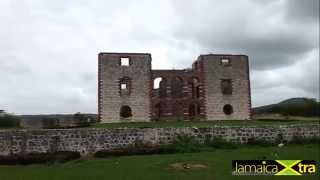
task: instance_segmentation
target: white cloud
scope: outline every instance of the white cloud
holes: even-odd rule
[[[60,0],[0,0],[0,7],[0,82],[4,83],[0,89],[0,109],[22,114],[45,113],[55,113],[96,112],[97,105],[97,54],[102,51],[121,52],[151,52],[153,59],[153,68],[188,68],[198,55],[208,53],[245,53],[249,55],[252,69],[251,77],[252,83],[253,105],[260,105],[276,102],[287,97],[304,96],[316,97],[320,86],[314,86],[318,80],[319,67],[314,65],[319,60],[319,21],[314,17],[319,12],[317,8],[310,9],[310,4],[295,8],[299,2],[273,0],[267,1],[246,0],[241,2],[237,1],[173,1],[169,0],[159,1],[137,0],[139,1],[71,0],[66,1]]]
[[[267,104],[280,102],[282,100],[293,97],[310,97],[319,98],[319,48],[318,48],[306,53],[302,56],[296,58],[300,58],[303,60],[297,61],[293,65],[280,68],[273,70],[256,71],[252,71],[251,76],[251,82],[253,91],[252,96],[253,102],[253,106],[258,106]]]

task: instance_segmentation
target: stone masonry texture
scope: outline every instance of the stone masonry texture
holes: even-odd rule
[[[89,128],[67,129],[35,130],[0,130],[0,156],[21,155],[31,153],[42,153],[64,151],[70,151],[79,152],[84,156],[89,156],[98,151],[105,150],[120,149],[129,147],[138,142],[145,144],[156,146],[171,143],[178,135],[191,136],[200,142],[207,138],[221,138],[227,141],[242,143],[246,143],[251,138],[275,142],[280,135],[284,141],[289,141],[296,137],[307,139],[310,138],[320,138],[320,124],[313,125],[298,125],[271,127],[232,127],[226,126],[206,128],[156,128],[134,129],[129,128],[117,129],[99,129]]]
[[[100,53],[98,59],[98,117],[100,121],[104,123],[119,122],[175,120],[179,119],[184,120],[240,120],[251,119],[251,99],[248,55],[213,54],[201,55],[195,60],[190,69],[172,70],[152,70],[151,65],[151,54],[145,53]],[[230,83],[230,93],[227,94],[222,92],[222,82],[226,82]],[[129,65],[122,65],[121,61],[122,57],[129,59]],[[158,88],[154,88],[154,83],[157,78],[162,78]],[[121,116],[122,109],[127,109],[127,116]],[[122,84],[125,84],[122,90]],[[227,63],[222,61],[227,60]]]
[[[251,106],[250,93],[250,87],[248,63],[248,57],[243,55],[205,55],[199,57],[199,62],[203,63],[205,97],[206,97],[205,106],[207,107],[206,116],[208,120],[231,119],[250,119]],[[220,90],[220,79],[230,79],[232,83],[232,95],[223,95]],[[222,110],[224,105],[231,104],[233,108],[233,113],[229,115],[224,114]],[[230,59],[230,65],[226,66],[222,66],[220,63],[220,58],[225,58]]]
[[[151,54],[146,54],[132,53],[128,54],[124,53],[119,54],[117,53],[99,53],[99,90],[98,94],[99,98],[98,102],[99,118],[102,122],[121,122],[120,112],[121,106],[129,106],[132,111],[132,117],[125,119],[127,121],[150,121],[151,106],[150,95],[151,81],[150,83],[151,73]],[[120,93],[120,79],[126,77],[130,79],[130,94],[121,96]],[[120,61],[122,57],[130,58],[130,66],[121,66]]]

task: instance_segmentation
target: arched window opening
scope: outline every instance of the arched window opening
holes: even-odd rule
[[[158,120],[162,117],[163,113],[163,104],[159,103],[155,105],[155,110],[154,114],[155,112],[154,116],[155,114],[155,119]]]
[[[153,89],[159,89],[160,85],[160,82],[164,79],[162,77],[158,77],[154,79],[153,84]]]
[[[194,118],[195,114],[195,106],[196,105],[192,104],[189,106],[189,118]]]
[[[200,98],[200,84],[198,78],[194,77],[189,81],[189,85],[192,99],[193,98]]]
[[[183,80],[179,77],[175,77],[172,81],[171,85],[171,89],[172,97],[175,98],[179,98],[183,97]]]
[[[196,98],[200,98],[200,86],[199,84],[196,88]]]
[[[227,115],[229,115],[233,113],[233,108],[230,104],[226,104],[223,108],[223,112]]]
[[[172,110],[173,116],[176,120],[181,119],[183,118],[184,114],[184,109],[183,104],[179,102],[175,102],[172,106]]]
[[[159,91],[159,95],[162,99],[163,98],[167,96],[167,91],[166,93],[167,89],[167,85],[165,84],[167,84],[165,80],[162,80],[160,83]]]
[[[232,94],[232,83],[231,79],[222,79],[221,82],[221,88],[222,94]]]
[[[155,96],[166,97],[166,80],[164,78],[160,77],[156,78],[155,78],[153,82],[153,86],[154,94],[157,95]]]
[[[201,113],[201,109],[199,104],[193,103],[189,105],[189,118],[191,118],[191,119],[199,117],[200,113]]]
[[[132,116],[132,111],[130,107],[126,105],[125,105],[121,107],[120,110],[120,117],[123,118],[128,118]]]
[[[201,110],[200,105],[197,105],[197,111],[196,115],[199,116],[201,114]]]
[[[131,79],[128,77],[124,77],[120,79],[119,82],[119,90],[120,96],[129,95],[130,95],[131,89]]]

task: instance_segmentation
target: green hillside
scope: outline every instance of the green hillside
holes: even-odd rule
[[[296,116],[313,117],[320,116],[320,102],[318,102],[314,99],[310,98],[291,98],[286,100],[285,100],[278,103],[259,107],[253,108],[253,114],[257,115],[262,114],[280,114],[286,116]]]

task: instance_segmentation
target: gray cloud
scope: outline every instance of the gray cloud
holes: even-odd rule
[[[292,14],[292,6],[299,5],[289,1],[283,3],[275,1],[267,5],[263,4],[250,3],[250,2],[240,4],[235,1],[219,2],[221,1],[201,1],[202,5],[195,1],[193,5],[187,4],[183,1],[179,1],[175,6],[179,12],[180,23],[176,33],[176,37],[186,40],[191,40],[214,52],[225,52],[244,53],[249,55],[255,61],[251,61],[252,68],[259,69],[276,68],[292,64],[299,59],[295,57],[319,47],[319,41],[314,40],[319,34],[317,29],[318,25],[318,21],[308,22],[302,22],[298,24],[289,20],[288,14]],[[311,11],[315,11],[311,5],[309,9],[302,8],[298,10],[302,12]],[[234,4],[234,6],[229,5]],[[290,18],[295,19],[295,17]]]
[[[299,96],[318,97],[319,49],[319,0],[302,1],[296,0],[248,0],[239,2],[235,0],[224,1],[212,0],[190,1],[175,0],[153,1],[144,0],[132,1],[109,1],[99,0],[93,1],[79,0],[35,1],[1,0],[0,5],[0,49],[0,81],[5,82],[5,86],[1,85],[0,92],[0,109],[22,114],[43,113],[55,113],[96,112],[97,90],[97,54],[102,51],[137,52],[151,52],[153,59],[153,68],[184,68],[189,67],[199,54],[212,53],[239,53],[249,55],[251,70],[253,102],[254,106],[277,102],[282,99]]]
[[[288,19],[302,21],[319,21],[319,0],[309,0],[305,1],[297,0],[286,0],[288,7],[286,10],[286,16]]]

